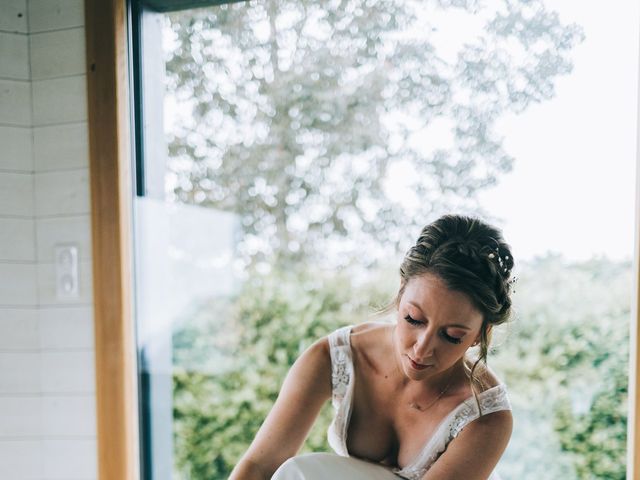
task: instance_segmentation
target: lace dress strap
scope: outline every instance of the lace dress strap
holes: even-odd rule
[[[336,453],[343,456],[348,456],[346,441],[347,432],[351,411],[353,392],[354,372],[350,340],[351,326],[347,326],[332,332],[328,337],[330,350],[332,371],[332,403],[335,413],[334,418],[328,430],[328,443]]]
[[[460,434],[465,427],[480,416],[503,410],[511,410],[511,406],[505,384],[500,384],[478,394],[477,399],[473,396],[469,397],[450,413],[441,423],[423,449],[413,461],[402,469],[395,469],[394,473],[408,480],[420,480],[429,468],[446,449],[449,443]],[[490,479],[496,479],[495,475]]]

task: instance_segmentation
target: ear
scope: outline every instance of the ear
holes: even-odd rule
[[[481,340],[481,333],[479,333],[473,343],[472,346],[476,346],[480,344]],[[492,329],[492,324],[491,326],[490,324],[485,327],[484,327],[486,331],[486,336],[488,339]]]

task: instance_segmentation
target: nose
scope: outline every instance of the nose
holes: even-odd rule
[[[429,326],[421,332],[417,337],[413,347],[414,356],[414,360],[419,363],[422,363],[432,357],[434,352],[436,331],[430,326]]]

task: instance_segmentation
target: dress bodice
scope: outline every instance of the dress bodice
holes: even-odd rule
[[[443,452],[451,441],[471,422],[480,417],[480,412],[484,415],[498,411],[511,409],[505,385],[499,384],[480,393],[476,397],[470,396],[456,407],[443,419],[417,456],[402,469],[397,468],[392,471],[397,475],[410,480],[419,480]],[[350,340],[351,326],[347,326],[333,332],[328,336],[332,368],[332,405],[336,414],[328,430],[328,440],[331,447],[338,455],[349,456],[347,445],[347,432],[352,408],[355,374]]]

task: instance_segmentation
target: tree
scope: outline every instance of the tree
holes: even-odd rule
[[[345,255],[339,261],[365,249],[372,261],[382,244],[395,248],[408,233],[431,217],[453,207],[479,213],[473,197],[477,191],[495,183],[499,174],[510,171],[513,160],[503,147],[494,125],[505,112],[522,112],[531,104],[553,98],[555,77],[572,71],[568,53],[582,38],[580,27],[562,24],[556,13],[546,9],[541,0],[493,2],[492,8],[477,0],[338,0],[318,3],[305,0],[264,0],[171,14],[168,28],[174,35],[167,61],[168,91],[188,113],[170,134],[169,151],[173,193],[178,200],[236,213],[243,220],[242,252],[252,262],[269,259],[269,263],[323,257],[328,249]],[[389,193],[389,180],[396,168],[410,172],[402,202]],[[452,56],[450,32],[439,32],[443,14],[460,20],[459,36],[452,41],[466,41]]]

